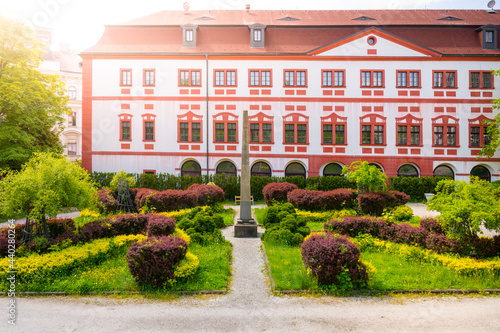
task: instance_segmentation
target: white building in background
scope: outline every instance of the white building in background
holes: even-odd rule
[[[187,7],[185,11],[163,11],[119,25],[107,26],[99,43],[80,54],[83,59],[83,166],[92,171],[114,172],[122,169],[138,173],[203,174],[240,172],[242,111],[249,110],[251,171],[253,175],[268,176],[302,175],[307,177],[339,174],[341,167],[359,159],[368,161],[380,167],[389,177],[398,175],[415,176],[449,175],[457,179],[466,179],[473,174],[489,180],[500,180],[500,154],[488,159],[476,159],[481,147],[487,140],[483,119],[493,119],[498,111],[492,109],[492,101],[499,97],[500,81],[489,72],[499,68],[498,29],[500,25],[500,13],[479,10],[267,11],[239,10],[189,11]]]
[[[82,67],[81,69],[82,59],[75,51],[71,51],[68,45],[61,44],[58,51],[53,51],[49,48],[52,44],[52,30],[37,30],[37,38],[48,45],[43,55],[44,61],[38,69],[45,74],[54,74],[59,76],[61,81],[65,83],[70,99],[68,105],[72,110],[71,114],[66,116],[65,128],[59,137],[64,148],[63,153],[69,160],[80,160],[82,157]]]

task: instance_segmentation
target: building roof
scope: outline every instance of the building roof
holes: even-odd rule
[[[263,54],[305,54],[310,51],[356,34],[373,27],[444,55],[500,55],[500,50],[484,50],[481,45],[481,40],[477,28],[486,25],[500,25],[500,13],[489,13],[483,10],[413,10],[319,11],[274,11],[214,10],[212,11],[191,11],[186,14],[182,11],[163,11],[117,25],[107,26],[101,41],[81,54]],[[249,24],[258,23],[266,25],[266,42],[264,48],[251,48],[250,43]],[[197,48],[183,48],[182,42],[181,24],[198,24]]]

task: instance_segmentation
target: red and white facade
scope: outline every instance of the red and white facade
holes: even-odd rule
[[[492,109],[492,101],[499,97],[500,81],[489,72],[499,67],[500,57],[497,29],[500,25],[500,14],[481,11],[249,11],[164,11],[122,25],[108,26],[101,40],[93,47],[83,52],[83,166],[92,171],[114,172],[121,169],[139,173],[201,174],[240,171],[242,111],[249,110],[250,136],[250,161],[253,174],[280,176],[304,173],[308,177],[335,173],[339,167],[360,159],[369,161],[381,167],[388,176],[416,173],[420,177],[451,170],[455,179],[467,179],[471,173],[488,174],[491,180],[500,179],[500,154],[488,159],[478,159],[477,155],[485,141],[483,120],[495,118],[497,111]]]

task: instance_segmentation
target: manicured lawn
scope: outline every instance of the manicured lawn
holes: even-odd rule
[[[422,289],[426,290],[437,289],[493,289],[500,288],[500,279],[492,274],[484,276],[462,276],[449,269],[439,265],[409,261],[400,256],[375,250],[362,252],[362,259],[372,264],[378,270],[374,277],[369,282],[368,289],[377,290],[401,290]],[[276,290],[315,290],[319,289],[315,280],[308,275],[301,258],[300,247],[279,246],[271,244],[265,244],[266,254],[270,264],[272,277],[275,283]]]
[[[61,291],[74,294],[88,292],[119,291],[126,292],[142,290],[135,282],[129,271],[126,259],[126,249],[113,257],[109,258],[101,264],[92,268],[82,268],[74,270],[69,274],[41,283],[21,284],[17,286],[17,291],[33,291],[37,292],[56,291]],[[200,265],[197,271],[189,280],[185,281],[179,282],[166,290],[183,291],[214,290],[224,290],[230,275],[229,257],[231,253],[231,246],[228,242],[223,244],[215,244],[208,246],[202,246],[195,244],[189,245],[189,251],[197,255],[200,261]]]
[[[264,213],[266,208],[254,208],[253,211],[254,209],[255,216],[258,224],[262,224],[263,223],[263,219]]]

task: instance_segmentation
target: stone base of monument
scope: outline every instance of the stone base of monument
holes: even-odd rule
[[[258,237],[257,226],[257,224],[254,219],[243,221],[239,219],[238,218],[237,222],[234,227],[234,237],[242,238],[247,237]]]

